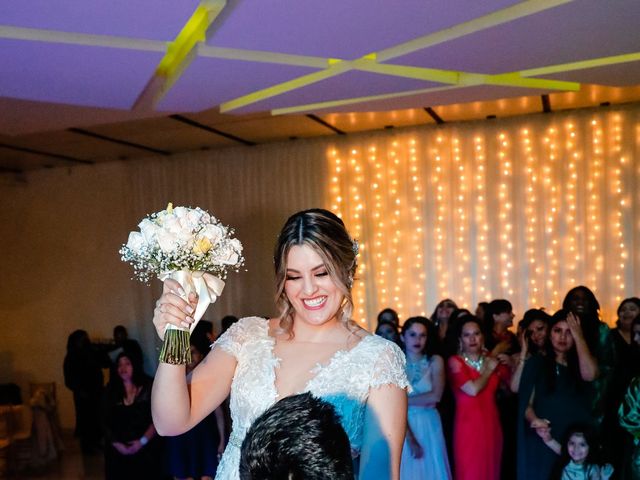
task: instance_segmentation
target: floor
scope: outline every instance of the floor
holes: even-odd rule
[[[72,433],[64,434],[64,450],[60,459],[41,471],[26,472],[5,477],[10,479],[31,480],[99,480],[104,479],[104,457],[102,453],[83,456],[80,449],[79,443],[74,439]]]

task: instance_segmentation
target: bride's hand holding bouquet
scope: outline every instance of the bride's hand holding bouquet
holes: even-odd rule
[[[165,210],[152,214],[139,223],[140,232],[131,232],[127,244],[120,249],[122,260],[134,266],[134,278],[147,282],[154,276],[164,281],[163,294],[158,301],[154,313],[154,324],[164,342],[159,361],[175,364],[182,364],[190,362],[189,335],[206,310],[209,304],[214,303],[224,288],[224,280],[229,269],[237,270],[243,265],[242,244],[232,236],[233,230],[223,225],[214,217],[200,208],[173,207],[171,202]]]

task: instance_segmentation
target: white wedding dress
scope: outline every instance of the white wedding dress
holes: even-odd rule
[[[402,352],[395,344],[377,336],[370,335],[365,337],[350,350],[338,351],[326,365],[317,365],[303,393],[308,392],[331,403],[341,417],[342,424],[350,440],[352,450],[361,451],[366,402],[371,388],[392,384],[404,388],[409,387],[404,368],[405,358]],[[220,348],[235,357],[238,363],[231,387],[230,404],[233,427],[230,439],[218,467],[216,480],[238,480],[239,476],[240,447],[247,431],[255,419],[279,399],[275,386],[276,372],[279,362],[273,351],[276,340],[268,334],[268,321],[258,317],[248,317],[240,320],[215,342],[213,348]]]

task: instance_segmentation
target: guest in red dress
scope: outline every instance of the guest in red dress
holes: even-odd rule
[[[456,402],[456,410],[454,424],[454,459],[456,480],[499,480],[500,476],[502,445],[502,434],[495,396],[497,389],[502,385],[507,387],[509,380],[509,369],[487,354],[484,347],[484,339],[479,321],[474,316],[467,316],[458,324],[459,353],[450,357],[448,361],[449,378]]]

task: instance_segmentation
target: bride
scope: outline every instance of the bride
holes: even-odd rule
[[[349,437],[358,477],[362,479],[398,479],[402,446],[405,433],[407,404],[406,389],[408,384],[404,370],[404,356],[397,346],[360,328],[350,318],[353,307],[351,288],[356,268],[357,244],[350,238],[342,221],[333,213],[319,208],[296,213],[288,219],[279,235],[275,249],[276,297],[280,316],[268,320],[256,317],[242,318],[216,341],[211,352],[193,372],[189,382],[185,381],[184,365],[160,364],[153,384],[152,407],[154,423],[160,435],[178,435],[192,428],[230,396],[233,430],[215,479],[238,480],[240,448],[246,432],[257,417],[278,400],[298,393],[309,392],[333,404]],[[190,294],[188,303],[181,298],[181,287],[176,281],[166,280],[154,313],[154,324],[161,339],[166,325],[187,326],[193,321],[191,315],[197,302],[195,295]]]

